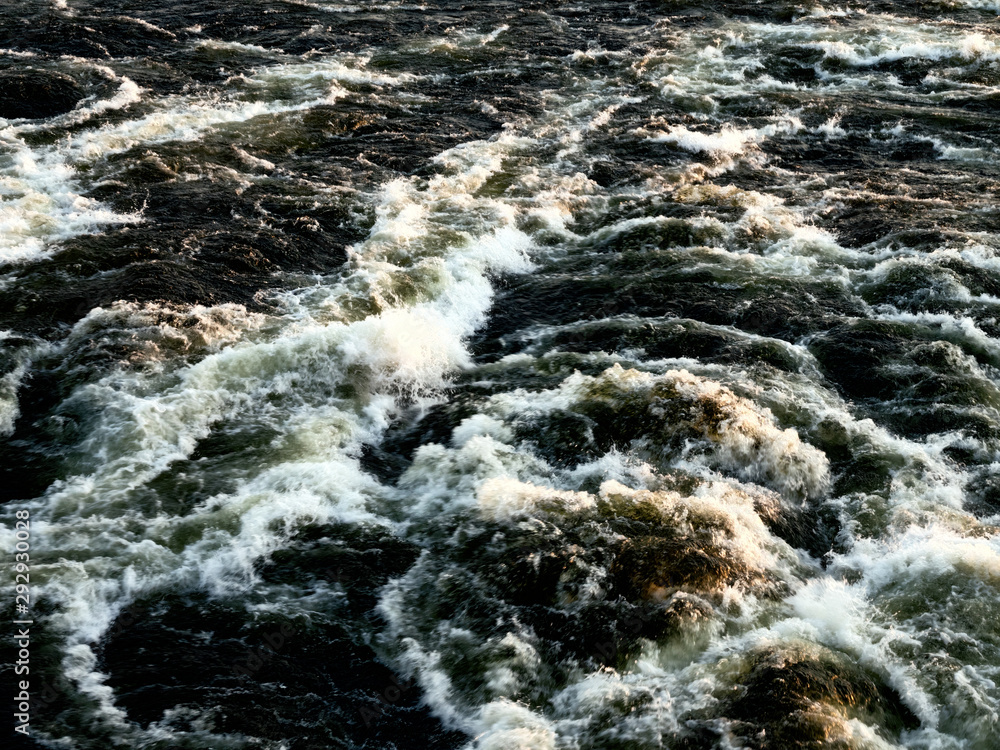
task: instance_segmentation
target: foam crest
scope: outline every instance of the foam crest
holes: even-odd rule
[[[67,124],[79,124],[85,122],[95,116],[111,111],[121,110],[142,101],[144,89],[127,77],[122,77],[117,90],[111,97],[104,99],[99,99],[93,102],[77,108],[61,118]]]
[[[449,29],[444,37],[427,41],[412,47],[418,50],[425,50],[432,53],[449,52],[453,53],[459,51],[476,49],[493,43],[510,29],[509,24],[503,24],[489,31],[478,31],[470,29]]]
[[[922,721],[922,728],[912,736],[917,746],[931,746],[952,737],[968,737],[971,747],[988,747],[1000,719],[1000,693],[992,676],[994,659],[998,656],[988,625],[997,609],[998,551],[995,534],[965,534],[938,524],[910,526],[885,540],[857,540],[851,552],[836,561],[838,569],[860,573],[862,579],[854,587],[871,602],[866,629],[882,632],[865,651],[887,674]],[[978,655],[969,658],[970,646]]]
[[[557,750],[557,735],[550,722],[524,706],[508,700],[498,700],[483,706],[478,717],[476,739],[466,746],[469,750],[508,750],[512,748],[527,750]]]
[[[589,622],[581,607],[620,607],[623,600],[649,603],[694,636],[677,641],[672,656],[686,664],[720,628],[712,623],[714,605],[720,613],[743,611],[748,618],[757,608],[755,594],[767,597],[782,589],[777,579],[793,582],[803,569],[797,555],[769,533],[759,514],[760,496],[723,483],[706,484],[688,496],[670,490],[637,490],[609,479],[594,494],[514,479],[508,467],[505,476],[488,476],[478,483],[475,519],[460,502],[442,506],[429,513],[421,533],[456,548],[453,561],[427,553],[406,575],[387,585],[378,608],[390,626],[384,641],[398,667],[420,684],[428,703],[443,721],[477,736],[470,748],[515,742],[562,744],[600,736],[601,727],[621,721],[631,737],[679,729],[674,716],[646,713],[650,693],[661,692],[665,671],[651,664],[630,662],[628,675],[609,669],[595,671],[587,658],[569,670],[568,684],[553,683],[552,664],[543,658],[552,646],[531,625],[509,610],[524,597],[510,573],[499,572],[503,587],[496,589],[495,561],[470,562],[463,545],[477,546],[476,538],[527,534],[529,559],[536,570],[543,564],[546,537],[568,540],[572,558],[560,577],[551,607],[580,613],[580,622]],[[442,447],[420,472],[437,469],[439,490],[456,498],[470,491],[470,484],[449,481],[452,476],[470,478],[470,466],[453,475]],[[458,608],[446,624],[437,619],[442,603],[433,592],[461,597],[466,584],[486,592],[486,601]],[[500,607],[484,633],[478,607]],[[399,483],[406,498],[414,498],[413,480]],[[693,570],[684,566],[689,554],[706,564]],[[517,553],[500,553],[505,567],[513,564]],[[584,717],[597,710],[602,718],[590,727]],[[589,541],[587,548],[574,543],[581,528]],[[591,659],[613,646],[591,645]],[[475,439],[450,454],[464,452]],[[479,554],[496,555],[495,547]],[[511,593],[504,605],[504,587]]]
[[[776,135],[796,133],[803,128],[802,123],[794,119],[789,119],[775,124],[753,129],[740,129],[733,127],[725,127],[717,133],[709,133],[698,131],[692,131],[682,125],[671,126],[666,132],[650,135],[650,141],[673,143],[686,150],[697,153],[706,153],[719,157],[730,157],[740,155],[746,152],[748,148]]]
[[[267,325],[268,319],[264,314],[248,312],[243,305],[227,304],[209,307],[198,305],[189,307],[169,304],[118,301],[106,308],[96,307],[75,324],[69,335],[59,346],[69,352],[79,349],[86,341],[90,350],[115,350],[115,357],[122,357],[121,347],[129,352],[125,355],[130,363],[148,367],[178,356],[196,356],[218,351],[258,331]]]
[[[59,160],[54,161],[28,148],[12,129],[8,129],[4,137],[12,152],[0,161],[0,264],[20,264],[44,259],[54,252],[53,244],[67,238],[96,231],[103,226],[118,224],[134,224],[140,221],[139,215],[116,213],[99,202],[81,195],[84,191],[72,166]]]
[[[497,477],[486,480],[480,487],[477,494],[479,508],[485,516],[494,520],[507,520],[541,510],[563,513],[579,513],[597,508],[595,497],[584,492],[562,491],[521,482],[508,477]]]
[[[4,347],[5,341],[15,337],[10,331],[0,331],[0,346],[7,350],[5,354],[4,372],[0,379],[0,437],[8,436],[14,432],[16,422],[20,414],[18,392],[22,382],[29,370],[32,358],[48,350],[47,345],[36,343],[14,347]]]
[[[657,86],[662,97],[699,120],[707,120],[724,101],[745,97],[751,92],[762,95],[789,94],[811,90],[825,93],[866,91],[872,87],[905,92],[911,98],[940,101],[953,91],[992,91],[996,82],[993,76],[981,73],[997,59],[998,47],[992,38],[963,24],[902,22],[897,17],[855,10],[815,8],[791,23],[730,22],[710,32],[676,35],[663,48],[652,51],[632,66],[639,75]],[[747,143],[737,132],[719,133],[716,139],[706,139],[700,131],[692,133],[685,128],[673,134],[679,146],[699,153],[740,154]],[[905,85],[893,74],[879,68],[901,62],[933,65],[923,79],[935,84],[924,92]],[[801,76],[787,81],[771,73],[775,62],[770,53],[783,44],[796,48]],[[828,137],[841,137],[841,133],[834,129],[826,133]],[[957,152],[951,158],[970,158]]]
[[[890,37],[875,35],[875,28],[870,29],[868,39],[856,41],[818,41],[811,44],[823,52],[826,57],[841,60],[857,67],[871,66],[883,62],[889,62],[902,59],[923,59],[936,61],[958,59],[969,61],[980,59],[989,61],[996,59],[998,46],[980,33],[966,34],[948,34],[945,40],[937,41],[941,31],[939,27],[918,26],[911,34],[902,33],[904,39],[897,42]],[[906,36],[917,37],[912,41],[905,41]]]
[[[339,348],[347,365],[361,365],[373,372],[375,389],[392,386],[414,389],[442,387],[446,375],[468,363],[468,355],[461,342],[460,334],[465,330],[456,331],[455,319],[447,317],[430,307],[420,307],[410,310],[390,310],[352,325],[351,334]]]
[[[643,430],[629,435],[625,439],[649,441],[652,455],[671,461],[669,444],[682,435],[704,441],[708,463],[722,467],[752,481],[761,481],[792,495],[816,496],[825,492],[829,479],[828,461],[820,451],[802,441],[794,429],[779,429],[771,413],[738,396],[720,384],[682,370],[655,375],[615,365],[598,377],[575,375],[567,379],[559,389],[538,394],[504,394],[493,398],[493,403],[499,412],[513,418],[535,411],[565,408],[571,405],[585,414],[607,406],[623,414],[634,414],[626,429]],[[672,459],[695,468],[700,462],[697,452],[683,447]]]
[[[967,750],[988,750],[998,727],[993,635],[1000,570],[996,529],[964,510],[975,470],[989,478],[994,436],[958,429],[907,439],[837,394],[834,369],[818,347],[851,326],[898,324],[938,334],[933,353],[986,394],[1000,359],[979,311],[904,312],[863,296],[918,252],[880,244],[849,250],[809,221],[874,196],[844,188],[852,177],[786,170],[804,148],[859,135],[824,102],[877,82],[869,101],[899,92],[892,62],[926,63],[943,82],[912,84],[917,102],[940,101],[960,83],[977,92],[997,54],[992,39],[956,25],[902,24],[848,10],[817,11],[782,26],[734,21],[701,29],[665,23],[621,51],[548,55],[536,71],[502,60],[533,83],[520,126],[449,149],[361,200],[374,219],[367,237],[350,247],[345,267],[278,294],[282,308],[262,316],[235,305],[204,307],[122,302],[93,310],[68,333],[66,373],[95,374],[60,406],[82,435],[61,466],[64,478],[31,502],[41,594],[57,609],[47,625],[64,641],[67,672],[95,707],[91,717],[136,745],[173,742],[170,716],[147,727],[129,722],[97,669],[96,646],[125,606],[169,592],[257,596],[253,613],[308,612],[329,587],[292,601],[293,584],[262,584],[261,563],[326,524],[393,535],[413,553],[375,595],[382,620],[366,617],[363,634],[382,662],[418,683],[423,703],[449,727],[470,733],[469,750],[748,744],[808,736],[849,748],[943,747],[965,733]],[[233,76],[223,96],[195,88],[160,98],[122,78],[118,90],[65,116],[79,127],[54,144],[11,125],[3,176],[13,261],[44,257],[57,239],[116,219],[80,197],[97,162],[133,148],[262,131],[350,95],[353,109],[418,82],[432,89],[452,80],[391,73],[400,49],[300,58],[250,45],[210,42],[198,54],[222,58],[267,55],[274,65]],[[477,64],[519,37],[499,20],[401,48],[439,55],[432,64]],[[758,285],[782,283],[793,301],[815,292],[817,323],[808,339],[757,324]],[[1000,271],[989,237],[969,235],[919,256],[921,261]],[[509,289],[529,291],[469,350],[494,305],[497,276],[529,274],[539,265],[544,279],[514,279]],[[634,307],[591,302],[610,267],[626,273]],[[20,363],[0,378],[0,433],[16,420]],[[998,301],[957,282],[936,287],[948,302],[988,306]],[[549,300],[535,327],[533,290],[581,289],[579,298]],[[972,161],[984,156],[937,139],[933,155]],[[670,283],[714,285],[702,300],[659,288]],[[893,146],[927,138],[900,128],[872,135]],[[404,5],[302,4],[350,14]],[[452,138],[450,113],[435,108],[435,137]],[[276,163],[234,150],[247,167],[275,173]],[[792,71],[778,71],[772,52],[786,47]],[[431,96],[423,88],[399,94],[405,106]],[[493,121],[507,102],[478,102]],[[248,175],[262,187],[284,174]],[[732,186],[706,181],[731,169]],[[747,96],[761,99],[759,109],[736,107]],[[683,120],[651,116],[649,111],[686,113]]]

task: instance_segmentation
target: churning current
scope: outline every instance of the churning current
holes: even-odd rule
[[[15,675],[19,642],[3,636],[4,722],[19,746],[60,750],[648,750],[997,750],[1000,724],[1000,4],[995,0],[874,1],[508,0],[22,0],[0,3],[0,481],[5,620],[30,620],[30,675]],[[9,718],[18,680],[30,681],[30,722]],[[27,611],[14,610],[17,564],[30,569]]]

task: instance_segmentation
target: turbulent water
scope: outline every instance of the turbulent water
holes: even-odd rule
[[[807,749],[997,750],[1000,724],[1000,4],[994,0],[919,2],[456,1],[448,0],[10,0],[0,4],[0,510],[10,606],[16,518],[31,514],[31,712],[30,747],[492,750]],[[11,678],[17,648],[4,636],[4,677]]]

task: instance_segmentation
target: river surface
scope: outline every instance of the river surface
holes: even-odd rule
[[[16,518],[30,515],[32,725],[30,747],[59,749],[464,750],[997,750],[1000,720],[1000,1],[810,2],[331,0],[9,0],[0,4],[0,81],[54,81],[69,105],[0,120],[0,544],[10,571]],[[6,678],[17,654],[4,638]]]

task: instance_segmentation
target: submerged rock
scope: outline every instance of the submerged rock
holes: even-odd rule
[[[792,499],[821,497],[829,486],[829,462],[823,452],[800,439],[796,429],[781,427],[772,413],[718,382],[678,369],[655,375],[615,364],[596,377],[577,374],[566,379],[559,389],[537,396],[537,413],[530,420],[518,415],[508,404],[496,403],[502,414],[521,423],[520,435],[545,438],[551,430],[545,423],[548,413],[554,411],[566,423],[565,411],[555,411],[550,407],[569,400],[571,411],[587,420],[586,430],[577,428],[583,438],[593,444],[592,455],[600,455],[623,445],[664,470],[679,458],[699,454],[714,466],[748,481],[765,485]],[[565,438],[556,431],[556,439],[565,442]]]
[[[858,719],[867,724],[881,727],[893,734],[916,725],[916,719],[893,690],[846,658],[833,653],[818,650],[814,653],[791,650],[765,650],[751,657],[750,669],[724,713],[733,721],[732,730],[745,742],[743,746],[757,750],[800,748],[804,750],[814,748],[851,747],[854,733],[847,722],[851,719]]]
[[[407,748],[411,737],[420,737],[422,747],[437,750],[456,748],[465,740],[461,732],[448,729],[421,704],[421,689],[382,664],[368,643],[370,626],[365,614],[374,602],[374,590],[413,561],[416,553],[405,544],[377,530],[360,530],[344,524],[305,528],[288,546],[258,567],[267,583],[280,587],[303,581],[328,594],[308,604],[305,614],[294,599],[283,601],[282,611],[262,613],[246,600],[158,590],[123,609],[94,649],[118,704],[139,726],[160,725],[180,738],[176,747],[205,722],[227,737],[242,736],[233,746],[308,748]]]
[[[59,73],[37,70],[29,70],[17,73],[7,72],[0,73],[0,117],[9,119],[26,118],[30,119],[51,117],[71,111],[84,96],[83,90],[71,77]]]

